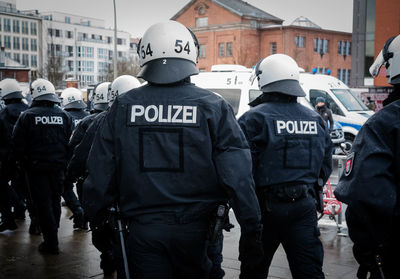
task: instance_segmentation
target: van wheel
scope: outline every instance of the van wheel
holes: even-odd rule
[[[345,133],[344,138],[345,136],[345,142],[344,140],[345,148],[345,153],[349,153],[352,147],[354,139],[355,139],[354,135]]]

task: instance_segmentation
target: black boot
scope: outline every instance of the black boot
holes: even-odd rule
[[[29,233],[33,235],[39,235],[41,234],[41,230],[39,224],[36,220],[37,219],[31,219],[31,221],[29,229]]]
[[[58,246],[51,246],[46,243],[47,242],[43,242],[39,245],[38,249],[40,253],[46,254],[50,254],[57,255],[59,254],[59,250]]]

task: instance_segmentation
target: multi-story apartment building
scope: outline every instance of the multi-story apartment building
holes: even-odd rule
[[[80,16],[58,12],[47,12],[40,15],[43,19],[42,28],[43,35],[42,42],[43,47],[42,52],[44,64],[43,67],[46,68],[46,63],[59,62],[62,64],[62,70],[65,78],[71,77],[79,80],[81,86],[98,83],[106,80],[106,77],[113,59],[114,41],[114,30],[105,28],[105,24],[104,20]],[[130,47],[130,34],[122,31],[117,31],[117,55],[118,59],[128,59]]]
[[[42,61],[40,49],[41,31],[41,19],[36,11],[30,12],[21,12],[16,9],[16,0],[0,0],[0,45],[4,48],[5,56],[31,69],[30,74],[30,78],[36,78]]]

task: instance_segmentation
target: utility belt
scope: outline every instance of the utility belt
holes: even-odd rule
[[[204,213],[200,214],[190,214],[170,213],[153,213],[149,214],[144,214],[132,217],[127,220],[130,222],[137,222],[143,224],[187,224],[197,222],[208,222],[209,218],[209,215]]]
[[[295,202],[300,200],[308,196],[313,187],[314,186],[302,183],[297,184],[282,184],[270,185],[257,190],[257,194],[262,201],[269,202],[275,201],[276,202]]]

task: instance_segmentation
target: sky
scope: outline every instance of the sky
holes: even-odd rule
[[[289,24],[295,19],[300,16],[305,16],[318,25],[325,29],[349,32],[352,32],[352,20],[353,0],[247,0],[248,3],[269,13],[284,20],[284,24]],[[116,0],[117,12],[117,29],[129,32],[134,37],[141,37],[147,28],[153,24],[162,21],[168,20],[180,10],[185,5],[191,0]],[[106,27],[113,27],[113,0],[17,0],[17,10],[36,9],[40,11],[57,11],[103,19],[106,21]]]

